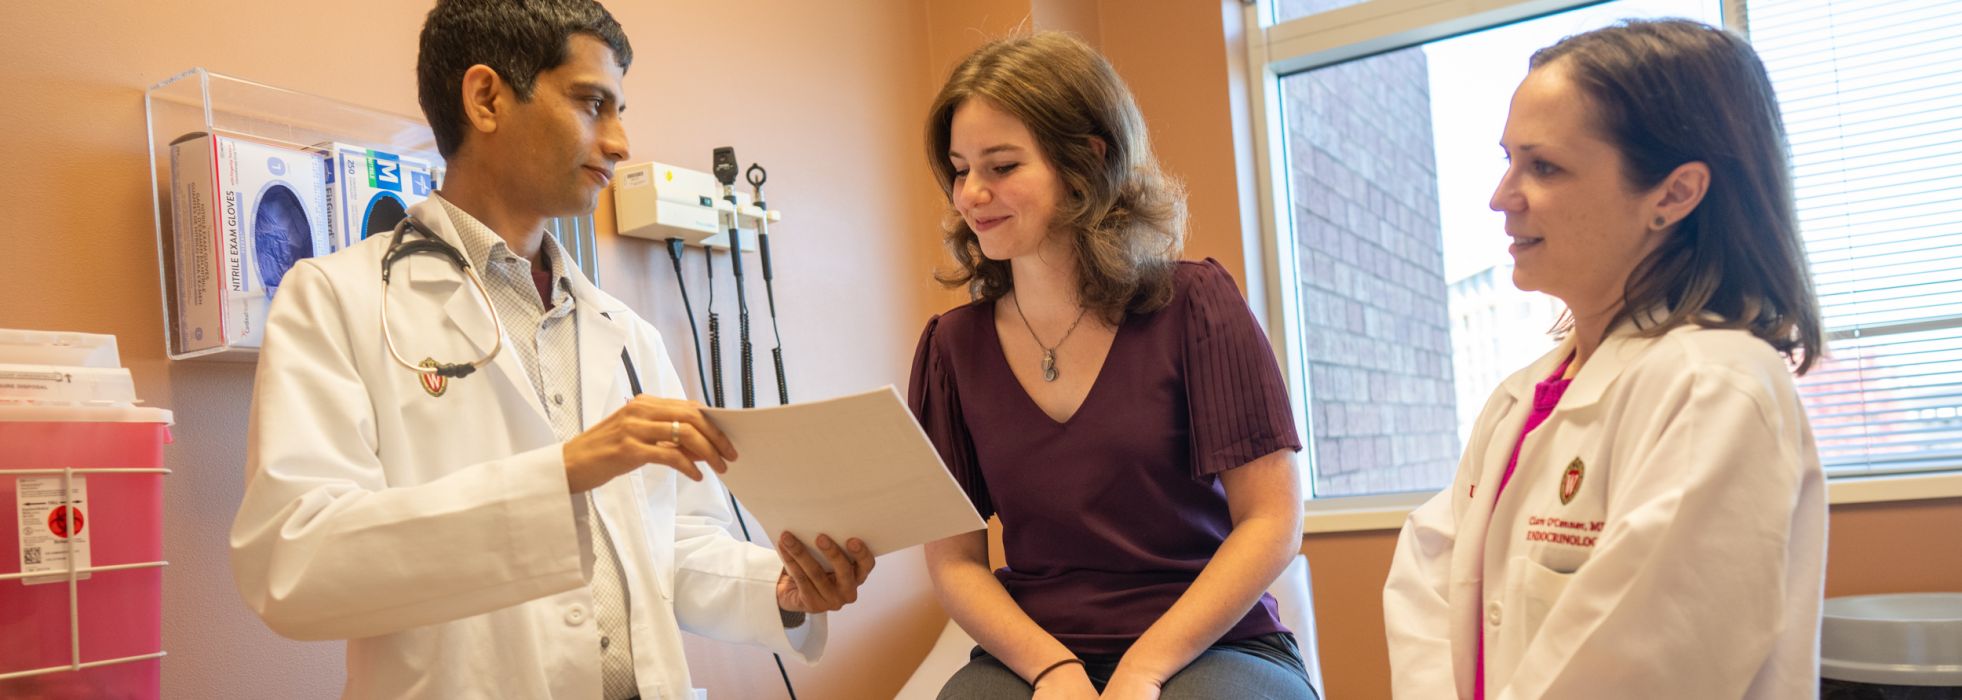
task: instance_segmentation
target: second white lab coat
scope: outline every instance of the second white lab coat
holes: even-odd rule
[[[1768,344],[1742,331],[1683,326],[1657,338],[1641,338],[1625,323],[1580,370],[1548,419],[1525,439],[1516,470],[1495,509],[1493,497],[1533,402],[1536,383],[1553,373],[1569,350],[1565,345],[1506,380],[1484,405],[1452,486],[1414,511],[1403,527],[1384,595],[1394,697],[1405,700],[1472,697],[1479,636],[1483,634],[1487,698],[1737,698],[1775,700],[1816,697],[1826,515],[1822,472],[1809,425],[1785,361]]]
[[[493,363],[435,388],[389,358],[380,334],[380,260],[391,236],[381,234],[337,255],[301,261],[286,274],[272,309],[259,365],[248,439],[247,489],[230,535],[235,583],[248,604],[277,633],[297,640],[347,640],[347,698],[600,698],[600,650],[589,583],[592,567],[585,499],[568,493],[560,443],[545,413],[574,407],[538,398],[509,339]],[[647,699],[692,697],[680,631],[763,646],[810,661],[822,652],[826,622],[817,614],[791,636],[782,627],[774,592],[781,565],[773,550],[734,540],[724,529],[731,519],[725,492],[712,475],[696,484],[657,464],[615,479],[592,492],[625,574],[637,681]],[[411,360],[468,361],[487,351],[497,334],[484,301],[451,262],[421,253],[397,263],[387,300],[394,341]],[[622,350],[630,352],[646,393],[673,398],[685,395],[658,333],[632,311],[575,274],[573,279],[584,424],[602,421],[630,398]],[[413,211],[436,234],[462,249],[443,208],[432,199]]]

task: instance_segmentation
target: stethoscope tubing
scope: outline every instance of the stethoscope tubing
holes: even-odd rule
[[[454,246],[442,240],[412,217],[405,217],[396,227],[392,241],[382,263],[382,293],[380,315],[380,323],[385,346],[393,360],[403,367],[417,374],[459,378],[466,376],[495,359],[501,351],[505,332],[502,322],[496,313],[487,290],[481,279]],[[495,332],[493,346],[487,354],[473,361],[465,363],[445,363],[430,361],[420,364],[411,362],[401,354],[393,338],[388,319],[387,291],[390,285],[389,268],[400,259],[421,252],[432,252],[449,259],[472,284],[477,292],[477,298],[493,322]],[[421,234],[428,244],[414,244],[406,251],[402,250],[407,232]]]

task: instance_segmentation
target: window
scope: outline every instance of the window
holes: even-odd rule
[[[1450,481],[1473,419],[1498,381],[1553,347],[1546,333],[1561,312],[1557,300],[1513,288],[1501,217],[1485,205],[1505,166],[1497,145],[1512,90],[1525,75],[1529,53],[1564,36],[1632,17],[1680,16],[1715,24],[1747,22],[1778,89],[1790,133],[1800,217],[1831,338],[1831,358],[1801,382],[1823,458],[1834,475],[1962,467],[1962,223],[1962,72],[1942,69],[1962,62],[1962,17],[1948,0],[1905,0],[1887,3],[1755,0],[1726,9],[1715,0],[1436,2],[1421,0],[1274,0],[1249,12],[1269,19],[1250,41],[1266,120],[1261,170],[1266,175],[1274,330],[1308,430],[1307,479],[1315,498],[1434,491]]]
[[[1949,468],[1962,464],[1962,232],[1962,70],[1962,17],[1952,0],[1899,0],[1886,2],[1754,0],[1746,7],[1750,33],[1779,94],[1792,152],[1797,207],[1828,332],[1830,357],[1800,381],[1824,464],[1832,474],[1884,473]]]

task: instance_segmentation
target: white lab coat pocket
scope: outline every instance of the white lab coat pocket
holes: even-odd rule
[[[650,492],[670,491],[674,488],[672,471],[662,465],[644,468],[632,474],[635,495],[648,510],[643,520],[646,524],[644,531],[653,554],[651,565],[656,592],[664,602],[671,605],[674,597],[673,582],[675,573],[670,566],[675,560],[675,544],[676,532],[671,493],[667,493],[660,499],[650,498]]]
[[[1563,594],[1574,574],[1557,572],[1527,556],[1515,556],[1508,561],[1505,583],[1496,607],[1488,605],[1486,624],[1496,642],[1487,659],[1488,689],[1502,688],[1514,670],[1527,663],[1560,663],[1554,659],[1524,659],[1523,655],[1539,632],[1550,610]]]
[[[1515,598],[1513,606],[1518,613],[1519,630],[1525,639],[1530,640],[1539,630],[1552,606],[1564,592],[1574,574],[1557,572],[1527,556],[1515,559],[1517,570],[1514,574],[1516,583],[1510,591]]]

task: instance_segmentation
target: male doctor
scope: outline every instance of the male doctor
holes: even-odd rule
[[[824,613],[852,602],[875,561],[860,541],[779,542],[776,552],[731,538],[724,490],[698,464],[722,471],[737,449],[688,401],[656,329],[582,277],[542,227],[544,218],[586,213],[629,149],[620,118],[631,47],[611,14],[591,0],[439,0],[423,27],[417,71],[421,103],[449,169],[441,191],[410,211],[423,236],[400,228],[328,257],[301,261],[285,278],[267,324],[248,436],[248,484],[230,538],[236,585],[251,608],[277,633],[299,640],[347,639],[347,698],[689,698],[691,686],[679,631],[763,645],[813,662],[825,643]],[[438,239],[461,253],[461,261],[427,249],[384,263],[385,253],[399,243]],[[487,359],[474,373],[446,377],[426,370]]]

